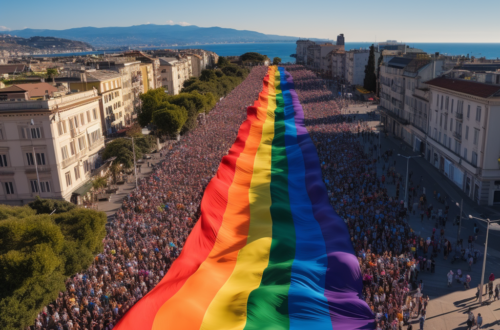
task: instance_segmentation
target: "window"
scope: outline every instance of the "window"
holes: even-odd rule
[[[35,164],[34,161],[33,154],[31,153],[26,153],[27,161],[28,165],[31,166]]]
[[[452,149],[451,148],[451,137],[449,137],[448,140],[448,148]]]
[[[77,115],[73,117],[74,123],[75,128],[78,128],[79,127],[78,116],[79,115]]]
[[[104,98],[104,103],[107,103],[108,101],[108,95],[105,95]]]
[[[75,166],[74,169],[75,176],[75,180],[78,180],[80,177],[80,173],[79,166]]]
[[[437,98],[436,96],[436,106],[439,106],[439,94],[436,94]]]
[[[453,118],[451,118],[450,121],[450,131],[454,130],[453,129]]]
[[[0,140],[3,140],[3,131],[4,130],[0,129]]]
[[[70,148],[71,154],[72,156],[76,154],[75,142],[73,141],[71,142],[70,143]]]
[[[80,116],[80,122],[82,126],[85,125],[85,118],[84,113],[81,113]]]
[[[434,139],[437,139],[437,130],[438,129],[434,128]]]
[[[453,113],[454,103],[454,99],[452,99],[451,102],[451,113]]]
[[[37,180],[30,180],[31,188],[32,193],[37,193],[39,191],[38,186]]]
[[[69,157],[68,153],[67,146],[65,146],[61,148],[62,158],[64,160],[65,160]]]
[[[470,105],[468,105],[467,113],[467,117],[469,120],[470,116]]]
[[[96,120],[97,118],[97,111],[94,107],[94,109],[92,109],[93,115],[93,119]]]
[[[90,164],[88,160],[85,160],[83,163],[83,169],[85,174],[89,172],[90,170]]]
[[[34,139],[40,139],[41,137],[41,131],[39,127],[35,127],[37,128],[31,128],[31,137]]]
[[[481,108],[482,107],[478,106],[476,112],[476,121],[480,122],[481,120]]]
[[[64,121],[66,120],[62,121],[63,132],[66,133],[67,133],[66,121]]]
[[[455,153],[459,155],[460,155],[461,145],[461,143],[457,141],[455,141]]]
[[[445,109],[448,110],[449,104],[449,98],[450,97],[446,96],[445,103]]]
[[[62,122],[58,122],[57,128],[58,126],[58,132],[59,136],[64,134],[62,126]]]
[[[87,112],[86,110],[87,118],[87,122],[91,122],[91,117],[89,109]]]
[[[465,139],[468,140],[469,128],[470,127],[466,126],[465,133]]]
[[[7,158],[8,157],[4,154],[3,154],[1,155],[0,156],[0,167],[8,167]]]
[[[72,118],[70,118],[69,121],[70,130],[73,130],[74,128],[74,123]]]
[[[473,142],[475,146],[476,145],[478,144],[479,135],[479,131],[478,129],[474,129],[474,138]]]
[[[11,182],[6,182],[4,183],[5,189],[5,191],[7,195],[13,195],[14,193],[13,183]]]
[[[65,175],[66,183],[67,187],[71,186],[72,182],[71,178],[71,174],[70,172],[66,172]]]
[[[51,192],[50,187],[50,183],[47,181],[44,181],[40,182],[41,193],[42,192]]]
[[[36,157],[37,165],[46,165],[45,158],[45,157],[44,153],[36,153]]]
[[[448,118],[447,114],[444,114],[445,119],[444,120],[444,130],[447,130],[447,122],[448,124],[447,119]]]
[[[444,114],[441,114],[440,119],[440,124],[439,122],[440,127],[442,127],[443,115]]]
[[[464,148],[463,158],[466,160],[467,160],[467,148]]]
[[[445,147],[447,146],[447,142],[448,138],[447,134],[444,134],[443,136],[443,140],[442,142]]]
[[[472,157],[471,161],[472,165],[477,166],[477,153],[473,151],[472,153]]]
[[[116,91],[115,93],[115,97],[118,97],[119,95],[119,91]]]
[[[439,132],[439,136],[438,141],[441,142],[441,132]]]
[[[78,142],[79,148],[80,151],[86,148],[85,137],[85,136],[78,138]]]

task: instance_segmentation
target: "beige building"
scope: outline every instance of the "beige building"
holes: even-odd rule
[[[201,73],[201,72],[206,66],[204,63],[202,56],[195,54],[186,54],[186,56],[190,59],[192,67],[192,75],[195,77],[200,77]]]
[[[15,205],[22,205],[35,199],[36,195],[46,198],[71,200],[74,192],[88,181],[93,170],[99,167],[101,160],[98,153],[104,146],[104,140],[101,129],[101,120],[99,112],[99,96],[96,89],[57,97],[47,100],[1,101],[0,107],[0,203]]]
[[[155,86],[154,71],[153,64],[151,63],[141,63],[140,67],[142,75],[143,85],[143,92],[145,93],[148,91],[156,88]]]
[[[172,95],[177,95],[183,87],[184,81],[188,79],[192,76],[191,62],[189,58],[175,58],[172,57],[168,58],[160,58],[160,63],[162,82],[163,86],[167,89],[168,93]]]
[[[107,135],[115,133],[126,126],[125,115],[126,115],[124,105],[122,83],[122,75],[116,71],[106,70],[86,70],[81,77],[81,81],[75,82],[70,82],[70,87],[72,91],[83,91],[96,89],[101,98],[99,105],[102,121],[102,132]]]
[[[489,205],[500,204],[500,131],[497,126],[500,121],[500,86],[485,84],[463,80],[440,77],[427,82],[431,94],[430,107],[428,143],[431,155],[430,159],[431,163],[468,195],[472,200],[481,205]]]

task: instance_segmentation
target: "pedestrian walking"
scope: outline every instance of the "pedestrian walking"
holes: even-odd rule
[[[425,320],[426,311],[424,310],[423,310],[420,317],[419,322],[420,326],[420,330],[424,330],[424,326]]]
[[[474,315],[472,311],[469,311],[469,313],[468,318],[466,323],[467,325],[467,330],[471,330],[474,324],[474,319],[475,319]]]
[[[447,275],[448,283],[448,287],[451,286],[451,285],[453,281],[453,276],[454,274],[452,270],[451,269]]]
[[[478,313],[477,319],[476,321],[477,325],[477,329],[481,329],[483,321],[482,317],[480,313]]]

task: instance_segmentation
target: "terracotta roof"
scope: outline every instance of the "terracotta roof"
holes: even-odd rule
[[[32,84],[19,84],[13,85],[13,87],[15,86],[24,90],[28,92],[30,98],[37,97],[42,97],[46,95],[45,91],[48,91],[49,95],[52,95],[53,93],[58,91],[58,89],[52,85],[48,83],[36,83]]]
[[[0,65],[0,74],[11,74],[15,72],[18,73],[24,72],[26,67],[25,64],[8,64],[6,65]]]
[[[0,89],[0,93],[4,93],[9,92],[9,93],[16,92],[27,92],[23,89],[18,87],[19,86],[14,85],[13,86],[5,87],[7,88]]]
[[[428,85],[434,86],[458,92],[475,96],[483,98],[488,98],[494,96],[500,96],[500,86],[486,84],[464,80],[439,77],[429,81],[425,83]]]

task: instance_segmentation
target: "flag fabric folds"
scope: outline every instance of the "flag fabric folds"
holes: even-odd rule
[[[240,127],[236,141],[222,161],[216,175],[207,186],[201,204],[201,216],[188,238],[181,253],[160,283],[129,310],[116,326],[117,330],[218,329],[374,329],[374,315],[361,296],[362,284],[360,268],[351,243],[347,227],[329,203],[316,150],[304,125],[304,114],[295,90],[292,76],[282,67],[270,66],[259,99],[247,109],[247,119]]]

